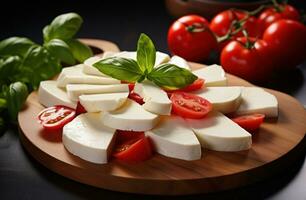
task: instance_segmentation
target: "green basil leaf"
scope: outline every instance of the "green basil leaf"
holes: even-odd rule
[[[138,81],[139,80],[144,77],[143,76],[143,72],[142,71],[135,60],[131,59],[116,57],[110,57],[97,62],[93,66],[103,73],[116,79],[121,80],[132,82]]]
[[[82,63],[88,58],[94,55],[92,51],[88,46],[81,42],[75,39],[70,39],[72,40],[67,40],[66,42],[70,48],[71,51],[74,57],[78,62]]]
[[[27,52],[34,44],[32,41],[27,38],[19,37],[10,37],[0,42],[0,55],[3,56],[17,55],[23,57],[25,56]]]
[[[33,89],[37,89],[39,85],[40,81],[52,78],[53,77],[58,73],[60,72],[61,68],[61,66],[59,60],[51,55],[45,48],[40,46],[36,46],[30,50],[25,59],[22,66],[20,68],[20,72],[16,77],[16,79],[30,84],[33,88]]]
[[[158,67],[153,69],[153,71],[146,77],[157,85],[161,87],[167,87],[182,88],[187,86],[194,82],[197,78],[197,76],[196,76],[188,70],[184,69],[172,64],[166,63],[167,64],[163,64]]]
[[[5,99],[4,98],[0,98],[0,112],[7,107],[7,104]]]
[[[52,39],[45,45],[47,49],[48,49],[51,54],[63,62],[70,65],[74,65],[76,62],[71,52],[69,47],[63,40],[57,39]]]
[[[22,60],[19,56],[11,56],[0,60],[0,83],[9,83],[13,81],[14,81],[14,76],[18,73],[19,69],[20,64],[21,66]]]
[[[24,83],[20,82],[17,82],[10,84],[10,86],[4,88],[4,94],[6,101],[7,106],[9,115],[11,120],[16,121],[18,113],[23,106],[25,102],[28,95],[28,91],[27,87]]]
[[[142,33],[139,38],[137,46],[137,61],[140,68],[144,73],[145,71],[149,73],[151,72],[154,66],[156,57],[156,50],[154,45],[152,41],[146,34]]]
[[[52,39],[56,38],[57,39],[67,40],[73,38],[81,26],[83,22],[82,18],[77,14],[75,13],[66,13],[68,14],[63,14],[56,17],[51,23],[51,24],[43,29],[44,39],[45,37],[45,42],[47,42]]]

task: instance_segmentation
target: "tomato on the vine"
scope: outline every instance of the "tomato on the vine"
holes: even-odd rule
[[[182,57],[189,61],[199,62],[207,59],[212,51],[217,48],[217,41],[215,36],[211,30],[210,30],[208,21],[204,18],[200,16],[196,15],[188,15],[180,18],[173,23],[169,29],[168,34],[168,46],[172,54],[174,54]]]
[[[274,56],[272,51],[269,45],[263,40],[258,39],[254,38],[249,38],[249,42],[246,37],[241,37],[231,42],[222,50],[221,55],[221,64],[225,71],[232,74],[240,77],[252,82],[260,82],[264,81],[269,77],[272,72],[274,66],[273,64],[274,60],[271,58]]]
[[[306,59],[306,26],[296,21],[290,20],[282,19],[275,22],[268,27],[265,31],[263,35],[263,40],[267,42],[273,49],[274,55],[277,59],[275,60],[275,64],[279,70],[286,70],[291,69],[295,67]]]

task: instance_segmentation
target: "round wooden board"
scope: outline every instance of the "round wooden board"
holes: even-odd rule
[[[34,92],[28,97],[25,108],[20,112],[18,117],[20,128],[20,137],[23,144],[32,156],[42,164],[53,171],[66,177],[83,183],[102,188],[116,191],[146,194],[177,195],[203,193],[216,191],[238,187],[258,181],[285,170],[301,153],[306,144],[306,139],[303,139],[306,131],[306,112],[301,104],[293,98],[285,94],[275,91],[266,89],[277,97],[279,104],[279,117],[265,122],[260,129],[253,137],[253,141],[252,148],[246,151],[230,153],[203,150],[202,160],[193,161],[186,161],[169,158],[156,154],[153,158],[147,161],[139,163],[128,163],[116,160],[112,160],[107,164],[101,165],[90,163],[70,154],[64,147],[61,141],[61,134],[49,134],[45,132],[37,121],[36,116],[44,108],[38,102],[37,92]],[[229,85],[252,86],[251,84],[237,77],[227,74]],[[194,69],[204,66],[196,63],[190,63]],[[99,45],[98,47],[108,51],[107,47]]]

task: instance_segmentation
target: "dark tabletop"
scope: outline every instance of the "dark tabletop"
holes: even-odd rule
[[[22,3],[15,1],[10,1],[8,6],[1,6],[0,19],[1,30],[0,35],[0,40],[12,36],[26,36],[41,44],[42,38],[41,29],[56,16],[63,13],[73,11],[79,13],[84,19],[84,24],[78,36],[85,38],[96,38],[113,41],[123,50],[134,50],[137,39],[141,32],[147,33],[154,41],[158,50],[168,52],[166,40],[167,30],[173,19],[167,13],[163,1],[150,2],[146,1],[140,1],[132,4],[126,1],[115,1],[111,3],[104,3],[85,1],[81,3],[70,0],[63,2],[42,1],[34,4],[28,1]],[[16,126],[11,126],[0,138],[0,199],[77,199],[107,199],[111,198],[130,199],[156,199],[156,196],[135,195],[109,191],[88,186],[68,179],[54,173],[41,165],[30,156],[22,146],[18,137],[18,130]],[[297,161],[292,163],[291,167],[272,177],[261,182],[233,190],[201,195],[177,197],[165,197],[159,196],[160,199],[277,199],[306,200],[306,174],[305,153]],[[268,83],[263,86],[285,92],[297,98],[302,104],[306,105],[306,62],[289,74],[279,76],[273,83]],[[301,2],[295,1],[297,6],[301,6]]]

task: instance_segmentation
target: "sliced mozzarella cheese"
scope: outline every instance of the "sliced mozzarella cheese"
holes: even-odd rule
[[[90,162],[102,164],[103,163],[107,163],[109,154],[111,150],[112,142],[114,134],[116,130],[105,126],[102,124],[99,113],[86,113],[78,116],[73,120],[69,123],[64,126],[63,129],[62,138],[63,144],[68,151],[74,155],[79,157]]]
[[[194,74],[200,78],[204,79],[205,81],[205,86],[226,86],[227,84],[227,78],[225,77],[225,73],[222,67],[218,65],[214,64],[215,65],[211,65],[204,68],[193,71]]]
[[[129,94],[128,92],[121,92],[119,93],[99,94],[83,95],[79,96],[80,104],[84,107],[87,112],[91,112],[110,111],[115,110],[124,104]]]
[[[241,95],[242,87],[233,86],[231,87],[209,87],[193,92],[193,93],[198,95],[206,99],[212,103],[213,105],[213,109],[220,112],[225,113],[229,113],[233,112],[237,110],[241,102]]]
[[[169,62],[170,64],[174,64],[180,67],[185,69],[190,70],[190,67],[187,61],[181,57],[177,56],[172,56]]]
[[[264,89],[256,87],[244,87],[242,90],[242,101],[240,106],[236,112],[236,113],[240,115],[245,114],[261,113],[266,115],[266,117],[277,117],[278,115],[278,102],[275,96],[265,91]]]
[[[69,99],[65,90],[66,89],[58,88],[57,85],[56,81],[49,80],[47,81],[41,81],[40,84],[38,92],[38,98],[40,103],[46,107],[48,107],[56,105],[63,105],[72,108],[76,108],[76,102],[72,101]]]
[[[182,118],[175,116],[164,116],[161,120],[157,126],[151,130],[145,132],[146,135],[150,137],[151,141],[152,141],[156,151],[160,154],[169,157],[176,158],[184,160],[197,160],[201,158],[201,146],[198,140],[192,130]]]
[[[67,93],[69,98],[73,101],[77,101],[79,100],[79,96],[85,94],[97,94],[110,93],[127,92],[129,91],[128,84],[124,84],[106,85],[99,85],[79,84],[68,84],[66,87]]]
[[[171,102],[168,97],[166,92],[157,86],[149,82],[145,82],[141,83],[136,83],[133,91],[140,95],[145,103],[143,105],[144,109],[145,109],[150,112],[161,115],[170,115],[172,106]]]
[[[114,111],[107,112],[103,112],[102,118],[102,122],[107,126],[111,127],[112,128],[123,130],[144,131],[150,130],[151,129],[157,124],[159,120],[159,116],[147,111],[140,105],[134,101],[129,99],[127,99],[124,105],[118,109]]]
[[[60,74],[57,80],[57,86],[60,87],[66,87],[67,84],[120,84],[120,80],[115,79],[108,77],[104,77],[89,75],[84,74],[83,71],[83,64],[79,64],[81,65],[78,65],[71,67],[64,68]]]
[[[245,150],[250,148],[252,143],[251,134],[250,134],[224,115],[218,112],[212,112],[206,117],[202,119],[193,120],[191,119],[187,119],[188,124],[189,124],[195,133],[200,142],[203,147],[211,150],[232,152],[237,151]]]

